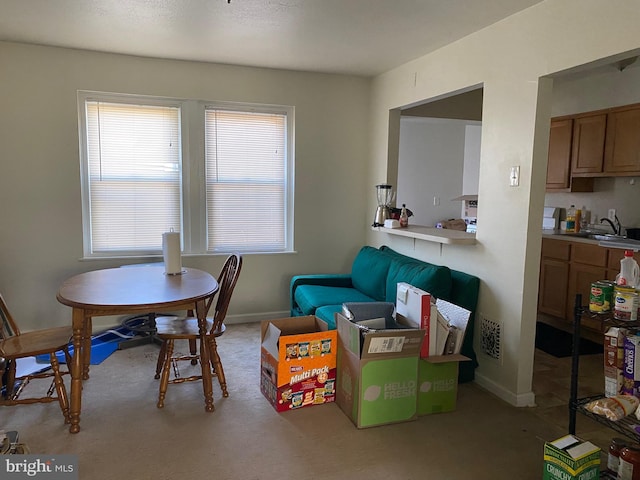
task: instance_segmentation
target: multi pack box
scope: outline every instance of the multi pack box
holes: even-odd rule
[[[581,480],[596,479],[600,478],[600,448],[589,442],[584,441],[572,435],[568,435],[551,442],[545,443],[544,450],[544,461],[543,480]]]
[[[624,366],[624,340],[628,333],[627,329],[620,327],[610,327],[605,334],[604,339],[604,364],[605,386],[605,397],[613,397],[622,393],[624,376],[623,374]]]
[[[424,337],[424,331],[420,329],[385,329],[367,328],[350,321],[339,313],[335,314],[338,336],[338,377],[336,399],[339,406],[358,428],[363,428],[413,420],[417,418],[417,397],[418,363],[421,345]],[[375,320],[366,323],[371,327]]]
[[[446,341],[441,338],[438,339],[438,344],[450,344],[446,355],[434,355],[420,359],[418,371],[418,389],[417,394],[418,398],[417,411],[419,416],[423,415],[448,412],[456,409],[458,385],[459,362],[471,360],[469,358],[460,354],[461,347],[471,312],[450,302],[438,299],[436,303],[437,308],[438,322],[448,328],[438,328],[438,334],[446,336]]]
[[[261,327],[261,391],[278,412],[282,412],[298,408],[334,402],[336,393],[337,330],[328,330],[327,323],[314,316],[304,316],[262,321]]]

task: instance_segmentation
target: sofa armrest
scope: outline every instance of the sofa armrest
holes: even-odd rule
[[[338,287],[352,287],[352,283],[351,274],[308,274],[306,275],[299,275],[292,277],[290,284],[290,296],[291,316],[296,316],[300,315],[300,310],[295,301],[295,289],[301,285],[318,285]]]

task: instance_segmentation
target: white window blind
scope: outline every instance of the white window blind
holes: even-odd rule
[[[86,145],[87,167],[86,183],[90,223],[90,247],[85,246],[85,253],[93,254],[157,252],[162,249],[162,233],[172,228],[180,232],[181,221],[181,149],[180,108],[171,106],[144,105],[87,100],[85,104],[86,112]],[[85,224],[85,243],[87,235]]]
[[[207,107],[205,111],[205,145],[207,224],[207,251],[212,252],[269,252],[284,251],[287,246],[287,151],[287,113],[270,113],[250,111],[234,111]]]

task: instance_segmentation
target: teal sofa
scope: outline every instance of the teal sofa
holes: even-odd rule
[[[335,329],[334,313],[340,311],[344,302],[396,302],[397,283],[405,282],[430,293],[437,298],[443,299],[469,310],[471,315],[463,343],[461,353],[472,360],[460,363],[459,382],[473,381],[478,359],[473,348],[474,323],[479,291],[479,278],[447,267],[428,263],[399,253],[386,246],[378,248],[363,246],[355,257],[350,274],[314,274],[294,276],[290,283],[291,316],[315,315],[327,322],[331,329]]]

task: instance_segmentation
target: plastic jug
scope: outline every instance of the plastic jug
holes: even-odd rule
[[[640,277],[640,269],[637,262],[633,257],[633,251],[629,250],[625,250],[623,259],[620,260],[621,268],[620,273],[616,277],[616,284],[634,287],[637,287]]]

